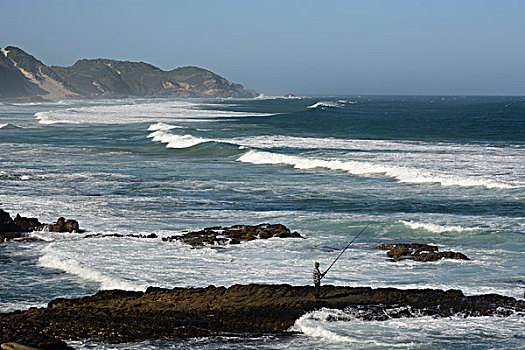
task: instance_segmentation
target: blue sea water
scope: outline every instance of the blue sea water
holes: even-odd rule
[[[271,283],[310,284],[313,261],[320,261],[322,270],[363,226],[373,222],[336,264],[323,281],[328,284],[377,287],[461,289],[467,294],[497,293],[523,299],[525,288],[525,97],[447,97],[336,96],[292,99],[216,100],[137,99],[0,104],[0,208],[51,223],[60,216],[77,219],[89,233],[157,234],[161,237],[210,226],[238,224],[283,223],[308,239],[269,239],[220,248],[193,249],[180,243],[130,238],[83,239],[83,234],[31,233],[37,242],[8,242],[0,245],[0,312],[45,305],[54,298],[87,295],[102,289],[144,290],[151,285],[162,287],[224,285],[239,283]],[[298,319],[293,329],[303,334],[295,337],[221,338],[116,345],[85,341],[71,343],[75,348],[204,348],[329,349],[450,348],[523,348],[525,323],[523,316],[437,319],[427,317],[371,322],[357,320],[332,322],[336,310],[317,310]],[[442,260],[434,263],[390,262],[374,245],[396,242],[419,242],[439,245],[441,249],[464,252],[472,261]]]

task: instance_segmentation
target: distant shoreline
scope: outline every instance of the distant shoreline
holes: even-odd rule
[[[0,48],[0,99],[20,99],[32,102],[47,100],[98,98],[159,97],[176,97],[185,98],[202,97],[206,98],[249,97],[256,97],[260,94],[251,90],[246,90],[242,85],[234,83],[206,69],[193,66],[180,67],[167,72],[146,62],[135,62],[106,59],[80,59],[71,67],[47,66],[33,56],[14,46]]]

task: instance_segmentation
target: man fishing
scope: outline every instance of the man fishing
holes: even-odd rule
[[[320,295],[320,282],[321,280],[327,273],[341,256],[348,248],[366,229],[368,227],[373,223],[371,222],[370,222],[359,232],[341,252],[328,268],[322,275],[319,269],[319,263],[315,261],[315,267],[313,271],[313,279],[315,288],[314,295],[316,299],[319,299]]]
[[[314,293],[315,298],[318,299],[319,299],[320,295],[320,282],[324,274],[321,274],[320,270],[319,269],[319,263],[317,262],[316,261],[314,265],[315,267],[313,271],[313,280],[315,288]]]

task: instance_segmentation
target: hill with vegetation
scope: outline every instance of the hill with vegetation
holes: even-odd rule
[[[233,83],[222,77],[206,69],[191,66],[178,68],[170,71],[165,71],[148,63],[124,61],[108,59],[85,59],[79,60],[73,65],[69,67],[47,66],[33,56],[16,47],[10,46],[0,49],[0,99],[16,99],[47,100],[77,98],[113,98],[136,97],[232,97],[249,98],[258,96],[257,92],[246,90],[242,85]]]

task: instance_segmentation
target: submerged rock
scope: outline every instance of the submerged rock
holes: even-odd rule
[[[257,239],[266,239],[274,237],[283,238],[304,238],[297,232],[292,232],[285,226],[281,224],[260,224],[255,226],[247,225],[236,225],[229,227],[209,227],[199,231],[190,232],[183,235],[166,237],[161,238],[164,241],[180,241],[195,246],[213,245],[238,244],[244,241],[249,241]]]
[[[116,290],[100,291],[94,295],[75,299],[56,299],[50,302],[47,308],[32,308],[23,312],[19,311],[0,315],[0,342],[17,342],[35,347],[35,339],[69,339],[73,340],[93,338],[116,343],[160,339],[174,339],[225,335],[252,336],[287,333],[297,319],[308,312],[324,308],[344,310],[351,315],[348,319],[381,320],[393,318],[427,316],[448,317],[458,314],[465,316],[507,316],[512,314],[525,317],[525,301],[494,294],[471,296],[466,296],[459,290],[414,289],[404,290],[392,288],[346,287],[326,285],[321,287],[321,299],[314,299],[312,286],[268,285],[249,284],[228,287],[184,288],[167,289],[151,287],[144,292],[135,292]]]
[[[75,220],[67,220],[61,216],[55,224],[41,224],[37,218],[31,218],[23,217],[17,214],[13,220],[10,215],[10,214],[2,209],[0,209],[0,242],[10,239],[19,238],[21,237],[21,233],[35,231],[64,232],[70,232],[80,233],[84,231],[79,228],[79,223]]]
[[[411,259],[415,261],[425,262],[430,261],[436,261],[443,258],[450,259],[470,260],[464,253],[448,251],[440,252],[437,246],[415,243],[400,243],[398,244],[384,244],[374,247],[378,249],[388,250],[387,255],[393,261],[397,261],[407,259]]]

